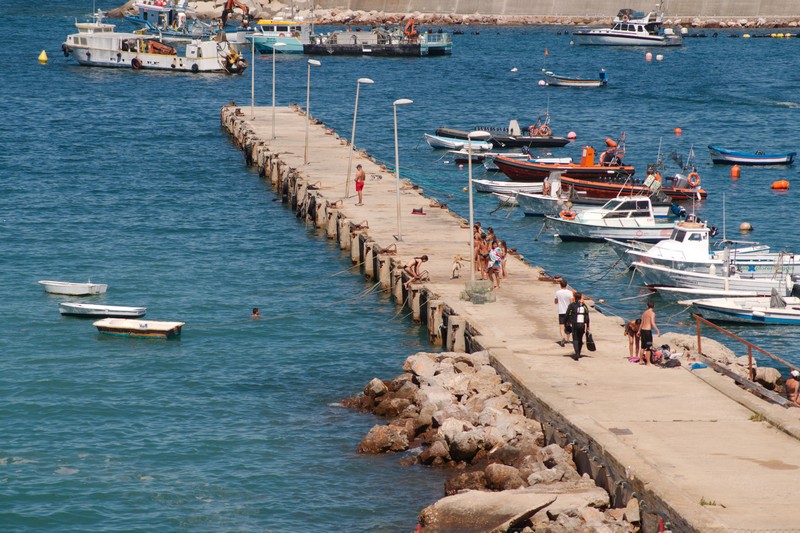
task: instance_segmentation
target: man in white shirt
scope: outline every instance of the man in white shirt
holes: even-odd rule
[[[566,316],[568,306],[573,300],[573,292],[567,288],[568,283],[564,278],[560,282],[560,289],[556,291],[555,296],[554,303],[557,304],[559,329],[560,331],[560,339],[557,343],[563,347],[570,341],[570,336],[565,332]]]

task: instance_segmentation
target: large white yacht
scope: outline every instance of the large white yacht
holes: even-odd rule
[[[577,30],[572,33],[575,42],[582,45],[649,46],[682,46],[682,37],[670,28],[662,28],[663,11],[661,12],[659,3],[654,11],[648,13],[636,12],[631,9],[621,9],[615,18],[611,28],[601,28]]]

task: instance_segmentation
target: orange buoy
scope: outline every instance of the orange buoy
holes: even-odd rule
[[[771,186],[772,189],[781,190],[785,190],[789,188],[789,182],[786,180],[779,180],[774,182],[773,182]]]
[[[739,165],[733,165],[731,168],[731,178],[736,178],[737,180],[740,176],[741,169],[740,169]]]
[[[674,132],[676,136],[680,136],[682,133],[682,129],[680,127],[676,127],[674,130]]]
[[[606,145],[610,148],[614,148],[617,147],[617,142],[610,138],[606,138],[605,141]]]

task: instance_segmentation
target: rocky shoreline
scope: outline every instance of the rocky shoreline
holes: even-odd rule
[[[567,26],[606,26],[612,23],[613,17],[541,16],[530,15],[518,16],[470,14],[425,13],[420,12],[406,13],[389,13],[378,11],[365,11],[334,8],[335,9],[295,10],[294,15],[297,20],[312,20],[321,25],[346,25],[373,26],[404,23],[413,18],[418,26],[480,25],[505,26],[552,25]],[[665,26],[674,26],[699,29],[752,29],[795,28],[800,27],[800,16],[781,18],[702,17],[690,17],[665,19]],[[292,16],[290,7],[280,2],[261,1],[255,2],[261,7],[253,10],[252,15],[256,18],[288,18]],[[225,0],[193,1],[188,4],[198,17],[206,20],[220,17]],[[108,13],[112,17],[121,17],[125,14],[133,12],[134,0],[130,1]],[[241,18],[241,13],[236,11],[231,18]]]

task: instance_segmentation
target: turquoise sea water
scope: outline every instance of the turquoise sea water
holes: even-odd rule
[[[17,0],[0,5],[9,36],[2,50],[0,182],[3,278],[0,347],[0,526],[7,531],[413,531],[418,511],[442,495],[442,472],[399,466],[401,457],[362,457],[353,451],[375,419],[337,407],[338,400],[358,393],[372,377],[392,378],[407,355],[428,348],[425,332],[351,270],[348,256],[280,204],[218,127],[218,108],[230,100],[249,105],[251,78],[82,68],[61,56],[60,43],[91,6],[64,0],[42,8]],[[746,149],[795,150],[798,131],[797,73],[790,68],[800,40],[691,38],[683,49],[663,50],[664,62],[645,63],[643,50],[576,48],[556,28],[481,28],[456,37],[453,57],[421,59],[325,58],[312,75],[312,113],[346,136],[350,130],[356,78],[368,76],[377,83],[361,90],[356,145],[393,163],[392,100],[411,97],[415,104],[399,108],[401,168],[431,194],[466,216],[466,175],[421,142],[422,134],[444,124],[457,127],[531,120],[550,107],[555,133],[577,132],[578,142],[556,153],[577,156],[585,142],[600,146],[603,138],[628,132],[628,159],[640,168],[654,158],[661,142],[665,151],[695,149],[709,200],[697,210],[720,228],[725,193],[729,238],[746,219],[756,228],[748,237],[779,248],[798,250],[796,192],[771,192],[771,181],[796,178],[796,169],[745,169],[737,182],[728,177],[729,168],[712,167],[704,146],[712,142]],[[617,258],[603,245],[559,244],[545,234],[534,241],[542,222],[497,208],[490,197],[476,196],[476,217],[529,258],[630,318],[643,307],[636,281],[611,268]],[[148,319],[187,321],[182,339],[168,342],[101,337],[88,321],[59,317],[56,304],[63,298],[43,294],[37,279],[87,280],[109,283],[107,295],[86,301],[148,306]],[[568,74],[591,74],[603,66],[612,80],[607,89],[587,91],[537,87],[545,47],[549,69]],[[278,57],[278,105],[305,101],[305,57]],[[737,329],[738,333],[796,362],[785,346],[795,330]],[[271,56],[256,57],[256,104],[269,105]],[[678,308],[658,304],[663,329],[689,331]],[[45,67],[35,61],[42,48],[51,58]],[[250,308],[260,306],[264,319],[250,320]]]

